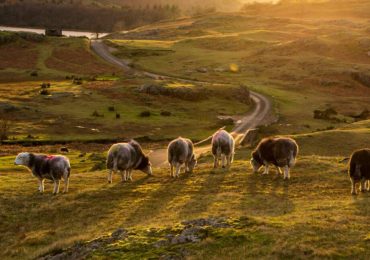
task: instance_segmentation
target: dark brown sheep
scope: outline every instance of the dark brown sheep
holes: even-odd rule
[[[265,170],[263,174],[268,174],[269,170],[269,165],[274,165],[277,169],[279,175],[281,172],[280,168],[284,168],[284,179],[290,179],[290,168],[294,166],[298,152],[298,145],[293,139],[289,138],[277,137],[279,138],[266,138],[262,140],[258,145],[256,149],[252,153],[251,164],[255,173],[259,170],[260,167],[265,166]]]
[[[365,190],[369,191],[370,189],[370,149],[362,149],[355,151],[351,156],[349,164],[349,176],[351,180],[352,184],[352,189],[351,193],[354,195],[357,194],[356,189],[356,183],[360,182],[360,191],[364,192]]]

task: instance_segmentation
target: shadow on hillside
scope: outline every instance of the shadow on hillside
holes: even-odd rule
[[[282,176],[277,176],[272,170],[269,175],[252,174],[247,178],[245,178],[246,183],[245,184],[246,190],[243,195],[240,206],[244,212],[248,215],[280,216],[292,212],[295,207],[293,203],[289,198],[289,193],[291,182],[283,180]]]
[[[197,215],[204,212],[207,212],[208,208],[217,200],[217,195],[220,191],[222,187],[221,185],[224,180],[227,176],[231,174],[231,173],[225,170],[221,169],[216,171],[213,173],[209,173],[205,174],[205,180],[201,184],[199,189],[192,193],[191,197],[185,205],[183,205],[181,210],[178,214],[181,219],[187,219],[193,215]]]
[[[143,200],[134,205],[135,209],[128,214],[125,219],[125,222],[131,225],[142,223],[146,220],[157,217],[169,203],[176,197],[180,195],[182,190],[186,187],[185,181],[192,177],[191,175],[180,173],[180,178],[172,178],[168,176],[162,177],[164,176],[158,177],[162,179],[158,183],[159,187],[150,191],[145,194]],[[136,196],[136,200],[138,195],[133,195]]]
[[[363,216],[368,216],[370,219],[370,206],[369,208],[370,202],[370,192],[359,192],[358,195],[354,196],[353,197],[353,203],[356,208],[358,213]]]

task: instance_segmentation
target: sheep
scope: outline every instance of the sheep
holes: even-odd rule
[[[348,172],[351,180],[352,185],[351,194],[355,195],[357,194],[356,189],[356,183],[360,182],[360,190],[361,192],[370,191],[370,149],[366,148],[368,149],[361,149],[353,152],[350,159]]]
[[[19,165],[25,166],[30,169],[33,175],[38,179],[39,183],[39,192],[42,193],[44,192],[44,180],[46,179],[53,180],[54,184],[53,194],[56,195],[59,191],[60,180],[63,178],[64,182],[64,193],[68,192],[71,168],[69,160],[67,157],[60,155],[52,155],[36,154],[25,152],[17,154],[14,164]]]
[[[119,171],[122,178],[122,182],[129,180],[132,180],[132,170],[135,169],[140,170],[148,175],[152,175],[152,170],[150,161],[148,156],[144,154],[140,145],[136,141],[132,140],[127,143],[118,143],[111,146],[108,152],[107,161],[106,163],[108,171],[108,182],[112,184],[112,176],[113,172]]]
[[[257,173],[260,167],[265,166],[264,174],[269,174],[269,165],[271,164],[275,166],[279,175],[281,172],[280,168],[284,168],[284,179],[290,179],[290,168],[295,165],[296,159],[298,152],[298,145],[293,139],[280,137],[281,138],[266,138],[260,141],[260,142],[256,148],[252,153],[251,164],[253,168],[253,172]]]
[[[233,162],[235,151],[235,143],[234,139],[231,134],[224,130],[220,129],[212,136],[212,153],[214,157],[214,168],[218,168],[219,160],[222,159],[222,167],[225,168],[225,158],[226,160],[226,168],[230,168],[232,162]]]
[[[189,139],[178,137],[178,138],[170,142],[167,149],[168,153],[168,161],[170,165],[170,171],[171,177],[179,177],[180,168],[185,163],[185,171],[191,173],[196,165],[197,161],[194,152],[194,147],[192,141]],[[174,175],[173,168],[177,169]]]

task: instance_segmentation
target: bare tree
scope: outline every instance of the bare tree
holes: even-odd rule
[[[4,140],[8,139],[9,132],[10,128],[10,121],[8,120],[0,120],[0,141],[4,141]]]

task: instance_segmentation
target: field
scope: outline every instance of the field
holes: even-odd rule
[[[103,40],[114,55],[129,62],[136,72],[128,73],[110,65],[91,51],[87,40],[78,38],[55,38],[31,39],[0,34],[0,39],[10,37],[13,41],[0,44],[0,119],[11,122],[8,137],[0,146],[0,234],[1,259],[72,258],[105,259],[244,259],[248,258],[277,259],[370,259],[370,191],[351,196],[346,160],[355,149],[370,147],[370,40],[368,18],[364,14],[370,7],[369,2],[357,0],[337,3],[294,5],[257,5],[238,13],[218,13],[151,24],[125,33],[115,32]],[[171,179],[167,167],[154,167],[152,177],[135,171],[131,182],[122,183],[116,174],[112,184],[108,184],[105,167],[106,152],[113,142],[134,138],[140,141],[146,153],[166,146],[169,140],[181,135],[197,141],[207,137],[222,126],[233,128],[228,117],[237,119],[255,107],[240,92],[244,87],[268,96],[273,105],[274,123],[259,126],[259,137],[281,135],[295,138],[300,148],[297,164],[292,170],[290,181],[285,181],[272,168],[269,175],[253,174],[249,161],[253,147],[241,146],[237,148],[234,162],[230,170],[212,168],[212,156],[208,153],[201,155],[193,174],[181,174],[180,179]],[[18,152],[26,151],[56,154],[62,146],[68,146],[72,169],[70,193],[55,196],[51,194],[52,184],[47,181],[44,195],[37,193],[37,181],[25,168],[13,166],[14,158]],[[154,80],[137,72],[141,70],[169,76]],[[40,95],[41,90],[47,90],[47,95]],[[50,83],[50,87],[40,87],[44,83]]]
[[[169,177],[168,169],[154,169],[154,178],[138,173],[134,173],[134,181],[122,184],[116,174],[113,185],[107,185],[105,171],[91,171],[91,167],[105,156],[98,146],[95,153],[80,157],[79,150],[73,150],[69,156],[74,167],[70,193],[66,195],[51,196],[51,184],[46,184],[46,192],[43,196],[36,193],[36,180],[25,170],[13,166],[2,168],[1,189],[6,196],[1,197],[1,232],[6,239],[1,241],[4,256],[20,258],[32,258],[50,252],[58,252],[75,242],[90,240],[114,231],[121,227],[129,229],[131,238],[118,243],[108,244],[91,253],[90,257],[107,256],[105,257],[155,258],[168,254],[182,255],[178,245],[159,248],[152,246],[168,233],[175,232],[181,221],[200,218],[222,217],[231,221],[242,221],[236,228],[221,229],[209,227],[207,238],[199,243],[186,243],[180,246],[194,259],[201,259],[206,256],[216,260],[220,255],[225,258],[254,257],[299,258],[326,257],[330,258],[345,257],[365,259],[369,257],[369,193],[350,196],[350,187],[345,164],[340,162],[352,149],[370,141],[368,133],[357,133],[369,128],[370,122],[360,125],[354,125],[352,130],[346,129],[350,135],[359,134],[358,139],[342,152],[345,143],[337,148],[335,139],[328,139],[325,147],[317,154],[311,151],[328,135],[334,136],[329,130],[310,137],[310,142],[305,135],[295,136],[302,149],[300,158],[289,182],[284,181],[272,170],[269,176],[253,175],[246,160],[251,150],[244,148],[238,150],[235,163],[230,171],[220,170],[211,170],[211,156],[202,157],[193,175],[183,175],[175,181]],[[10,165],[14,157],[8,156],[1,158],[1,165]],[[150,236],[152,228],[159,234]]]

